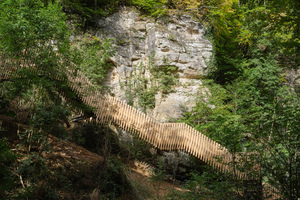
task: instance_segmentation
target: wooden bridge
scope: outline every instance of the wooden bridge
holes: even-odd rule
[[[162,123],[150,117],[133,107],[111,96],[102,94],[94,90],[93,86],[86,76],[81,71],[74,72],[70,70],[66,72],[69,86],[82,100],[86,104],[92,108],[96,116],[96,121],[100,124],[112,123],[118,126],[128,132],[138,135],[139,138],[146,141],[155,147],[164,150],[182,150],[187,152],[191,155],[202,160],[209,165],[222,172],[234,173],[238,178],[244,180],[253,179],[253,177],[249,177],[248,173],[243,172],[237,169],[235,165],[231,164],[234,160],[235,164],[243,159],[239,156],[234,156],[224,147],[193,128],[184,123]],[[0,62],[0,78],[4,79],[10,77],[10,74],[15,72],[8,73],[7,69],[3,68]],[[251,170],[260,170],[258,165]],[[273,195],[273,197],[268,199],[275,199],[279,196]]]

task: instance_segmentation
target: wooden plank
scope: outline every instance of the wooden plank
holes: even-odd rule
[[[156,128],[155,143],[156,143],[155,147],[158,148],[159,144],[159,140],[160,128],[160,123],[156,121]]]
[[[114,116],[114,120],[115,118],[114,122],[119,125],[121,120],[120,119],[119,110],[118,108],[119,106],[116,98],[114,96],[113,101],[112,112],[112,116]]]
[[[105,98],[103,104],[103,113],[104,111],[103,116],[103,122],[106,123],[107,123],[108,120],[107,119],[109,114],[108,111],[109,107],[108,109],[108,103],[107,103],[109,100],[107,96],[103,97]]]
[[[147,139],[149,142],[150,143],[151,143],[152,137],[152,128],[151,124],[152,126],[151,122],[152,120],[149,116],[148,119],[148,130]]]
[[[165,129],[166,137],[164,137],[164,149],[167,150],[168,150],[169,146],[169,138],[170,136],[169,131],[168,124],[165,124]]]
[[[137,118],[136,111],[134,107],[130,106],[131,108],[131,120],[130,124],[132,124],[130,126],[133,134],[137,133],[136,132],[136,128]]]
[[[116,97],[115,100],[116,98],[115,104],[116,102],[116,105],[114,109],[114,111],[116,114],[118,121],[118,125],[122,127],[123,129],[122,124],[122,110],[123,112],[122,108],[123,108],[121,104],[122,104]]]
[[[191,127],[190,130],[192,134],[191,144],[192,150],[191,154],[194,156],[195,156],[196,147],[195,144],[195,135],[194,128]]]
[[[139,111],[136,109],[135,110],[135,116],[136,122],[135,120],[136,124],[135,122],[136,133],[139,134],[140,124],[139,125],[140,119]]]
[[[180,140],[181,128],[181,123],[176,124],[178,123],[174,124],[176,125],[176,129],[175,134],[176,132],[175,148],[174,147],[175,150],[179,149],[180,144]]]
[[[110,97],[107,106],[108,104],[108,115],[107,122],[111,121],[115,122],[116,118],[115,120],[115,116],[114,116],[112,111],[114,106],[114,97]]]
[[[204,150],[203,152],[204,146],[204,141],[203,134],[200,134],[199,137],[200,146],[199,153],[199,158],[203,160],[205,159],[203,159],[204,157],[203,158]]]
[[[105,112],[106,114],[104,107],[105,109],[104,100],[103,98],[106,98],[104,97],[103,96],[101,100],[100,103],[101,101],[100,106],[100,119],[101,123],[104,123],[104,118]]]
[[[188,133],[189,141],[189,145],[188,143],[189,151],[189,152],[192,156],[193,154],[193,134],[191,130],[191,128],[192,127],[188,126],[188,131],[189,135]]]
[[[144,119],[144,140],[148,141],[147,140],[148,132],[148,120],[147,116],[143,113]]]
[[[155,147],[157,143],[157,139],[158,127],[158,122],[155,120],[153,120],[153,144]]]
[[[124,110],[125,112],[123,102],[118,100],[117,102],[118,106],[117,110],[119,117],[119,125],[123,130],[125,129],[124,124],[124,119],[123,121],[124,114]]]
[[[158,141],[156,142],[158,142],[157,146],[159,147],[157,148],[162,148],[162,140],[161,136],[163,127],[162,123],[159,123],[159,131],[157,139]]]
[[[203,147],[204,143],[203,139],[203,135],[201,132],[199,135],[199,146],[198,155],[199,153],[198,157],[202,160],[203,160]]]
[[[206,137],[206,145],[207,143],[206,148],[206,160],[207,164],[210,164],[210,141],[208,137],[206,135],[205,139]]]
[[[159,148],[159,146],[161,142],[161,135],[160,137],[161,131],[161,123],[159,122],[157,122],[157,127],[158,131],[156,137],[157,148]]]
[[[187,152],[190,153],[191,153],[191,146],[192,140],[191,142],[192,136],[190,129],[190,126],[187,126],[187,145],[186,143],[187,148]]]
[[[181,146],[182,150],[183,150],[187,152],[186,144],[187,142],[187,132],[186,134],[187,130],[186,132],[187,128],[187,126],[184,122],[182,132],[182,146],[181,144],[182,148]]]
[[[179,133],[180,129],[179,124],[175,123],[173,123],[174,131],[174,136],[175,134],[174,138],[174,142],[173,149],[174,150],[178,149],[179,135]]]
[[[157,121],[155,120],[153,120],[153,135],[152,140],[153,138],[152,144],[155,148],[156,147],[157,141],[156,142],[157,131],[158,133],[157,126]]]
[[[134,108],[131,106],[129,106],[129,116],[130,114],[129,128],[131,133],[134,133],[134,125],[135,117]]]
[[[168,149],[171,150],[172,150],[173,142],[173,125],[172,127],[173,123],[168,123],[169,134],[169,138],[168,142],[169,140]]]
[[[128,121],[129,119],[128,124],[128,130],[131,134],[133,131],[133,126],[132,128],[133,124],[132,121],[133,123],[133,118],[134,116],[132,106],[129,106],[127,103],[128,107]]]
[[[199,141],[199,132],[198,131],[194,132],[196,133],[196,137],[195,141],[196,145],[196,151],[195,155],[198,159],[199,157],[199,152],[200,148]]]
[[[188,128],[187,124],[184,124],[184,133],[183,144],[183,148],[187,153],[188,151],[188,147],[187,149],[188,145],[187,147],[188,141],[188,130],[187,132]]]
[[[198,152],[197,146],[198,148],[197,143],[197,131],[193,128],[192,127],[193,135],[193,142],[194,152],[194,156],[197,157],[197,150]]]
[[[217,149],[216,151],[217,143],[213,140],[212,139],[213,145],[213,151],[212,155],[213,157],[213,164],[216,169],[217,164],[216,166],[217,162],[216,157]]]
[[[155,119],[151,119],[151,143],[154,147],[155,146],[155,142],[156,130],[156,122],[155,124],[156,120]]]
[[[153,143],[153,121],[150,117],[149,119],[148,128],[149,130],[148,135],[148,139],[151,144]]]
[[[164,142],[165,140],[165,149],[168,150],[169,150],[169,145],[170,133],[169,124],[166,124],[165,127],[166,136]]]
[[[175,133],[175,129],[174,125],[176,124],[172,123],[170,125],[170,131],[171,135],[169,136],[171,136],[170,140],[171,138],[170,149],[170,150],[174,150],[176,137]]]
[[[152,145],[154,141],[154,134],[155,136],[154,129],[154,121],[151,117],[150,120],[150,125],[149,123],[150,127],[149,126],[150,131],[149,140]]]
[[[217,142],[216,141],[217,146],[216,147],[217,151],[216,155],[217,159],[216,157],[217,167],[218,170],[220,168],[220,164],[219,160],[220,156],[220,151],[219,147],[220,149],[220,144]]]
[[[219,168],[219,161],[218,163],[219,155],[219,143],[216,142],[216,151],[215,156],[216,156],[215,160],[216,164],[215,163],[216,167],[217,171]]]
[[[100,119],[101,113],[101,101],[100,99],[97,103],[96,112],[96,123],[102,124],[101,123]]]
[[[208,164],[212,165],[212,144],[211,139],[207,137],[208,143],[208,157],[207,155],[208,159]]]
[[[126,131],[126,108],[125,103],[119,100],[120,101],[118,101],[121,108],[120,113],[120,121],[121,119],[120,124],[120,125],[123,129],[124,130]]]
[[[180,150],[181,149],[182,141],[182,128],[183,124],[181,122],[179,125],[178,137],[177,148],[175,149]]]
[[[136,133],[139,137],[140,133],[140,116],[138,111],[136,111],[135,118],[136,118],[136,122],[135,126],[136,130]]]
[[[130,111],[131,109],[130,113],[131,117],[130,124],[131,133],[134,134],[136,133],[136,127],[137,117],[134,107],[130,106]]]
[[[123,126],[125,131],[129,131],[127,129],[127,122],[128,124],[127,117],[127,113],[128,109],[127,108],[126,103],[122,102],[123,111],[122,112],[122,119],[121,117],[122,121],[122,126]]]
[[[180,145],[179,149],[182,150],[184,150],[184,142],[185,136],[184,135],[185,131],[184,133],[184,128],[185,124],[183,123],[181,123],[181,132],[180,137],[181,135],[180,140]]]
[[[145,137],[145,118],[144,113],[141,113],[141,138],[144,139]]]
[[[192,144],[191,142],[192,148],[192,155],[195,156],[196,148],[195,139],[196,137],[195,132],[193,127],[191,127],[192,139]]]
[[[211,139],[209,137],[209,157],[208,155],[209,159],[209,163],[213,168],[213,161],[212,163],[213,159],[213,154],[212,149],[213,143]]]
[[[190,144],[190,136],[189,127],[186,123],[185,132],[185,148],[188,153],[190,152],[189,148],[190,150],[189,142]]]
[[[216,157],[215,159],[216,155],[216,142],[212,140],[212,146],[213,144],[212,149],[212,163],[214,168],[216,168],[216,163],[217,165],[216,161]]]
[[[198,131],[194,129],[195,137],[195,157],[198,158],[199,151],[198,138]]]
[[[141,137],[141,128],[142,130],[141,122],[142,118],[141,120],[141,114],[138,110],[137,112],[138,118],[138,128],[137,126],[139,137]]]
[[[211,141],[207,136],[208,144],[208,164],[212,165],[211,164],[212,156],[212,152],[211,149],[212,151],[211,147],[212,147]]]
[[[108,121],[109,112],[109,108],[108,101],[109,101],[111,105],[111,100],[107,95],[105,98],[105,106],[104,104],[105,108],[105,111],[104,109],[105,114],[104,121],[106,124]]]
[[[149,122],[148,120],[148,136],[147,134],[149,143],[152,143],[152,130],[153,132],[152,127],[152,119],[150,118],[148,118]]]
[[[129,132],[130,122],[130,112],[129,114],[130,110],[128,104],[124,102],[125,108],[125,129],[128,133]]]
[[[145,123],[144,124],[144,128],[145,132],[144,136],[144,140],[148,141],[148,138],[149,134],[148,136],[149,131],[148,118],[148,117],[145,113],[144,115]]]
[[[117,116],[115,112],[116,106],[116,98],[114,97],[112,97],[112,104],[110,105],[109,116],[109,121],[111,121],[115,123],[117,123]]]
[[[168,144],[168,150],[173,150],[171,149],[172,147],[173,134],[172,131],[172,123],[169,123],[168,126],[169,133]]]
[[[208,149],[207,144],[207,137],[205,136],[203,137],[204,145],[204,150],[203,157],[203,161],[207,163],[207,154],[208,156],[207,151],[207,147]]]
[[[166,129],[166,125],[165,124],[161,124],[163,125],[161,137],[163,138],[161,139],[162,145],[161,146],[162,150],[165,150],[166,148],[166,142],[165,142],[167,135]]]

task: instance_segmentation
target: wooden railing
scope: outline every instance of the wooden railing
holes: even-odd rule
[[[81,98],[83,102],[92,107],[97,117],[96,121],[101,124],[112,123],[116,124],[124,130],[137,135],[142,139],[162,150],[183,150],[200,159],[221,171],[230,171],[229,164],[233,158],[231,153],[227,149],[198,131],[184,123],[162,123],[144,114],[144,113],[112,96],[101,94],[99,92],[95,91],[93,86],[86,76],[80,71],[73,72],[69,70],[67,73],[69,87]],[[13,71],[8,72],[7,69],[1,67],[0,74],[2,79],[8,78]],[[236,171],[239,178],[243,178],[245,174],[239,171]],[[218,158],[222,158],[222,162],[218,161]],[[35,71],[34,67],[30,68]]]
[[[135,108],[121,101],[114,97],[97,92],[86,76],[81,71],[73,72],[69,70],[67,72],[67,76],[69,87],[81,98],[84,103],[93,108],[96,117],[96,121],[100,124],[112,123],[120,127],[124,130],[137,135],[142,139],[153,145],[153,146],[162,150],[183,150],[196,157],[215,168],[223,172],[234,172],[237,177],[241,179],[253,179],[248,177],[248,174],[236,169],[230,164],[233,160],[238,163],[242,158],[238,156],[234,156],[224,147],[193,128],[184,123],[162,123],[152,118]],[[2,79],[8,78],[10,74],[0,66],[0,75]]]

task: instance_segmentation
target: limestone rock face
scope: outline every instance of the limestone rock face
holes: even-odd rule
[[[286,70],[285,74],[285,78],[287,82],[285,83],[288,84],[292,89],[296,89],[295,88],[300,86],[300,69],[294,70],[296,69],[289,69],[291,70]]]
[[[196,93],[198,87],[201,82],[199,78],[207,74],[207,64],[212,54],[212,45],[204,36],[204,30],[201,24],[195,20],[190,16],[184,15],[180,17],[175,16],[165,21],[155,21],[151,19],[139,16],[137,12],[127,8],[108,17],[98,20],[98,26],[97,37],[109,37],[114,39],[117,47],[117,53],[111,60],[115,66],[109,71],[105,84],[111,88],[111,92],[117,97],[123,101],[127,100],[125,92],[121,89],[121,85],[125,85],[131,73],[137,71],[138,66],[147,64],[151,55],[153,60],[158,67],[167,65],[175,67],[180,84],[174,88],[174,92],[167,95],[162,95],[158,93],[155,98],[155,108],[151,111],[146,111],[151,115],[157,119],[163,121],[167,121],[171,118],[181,118],[181,104],[190,107],[193,105],[192,94]],[[145,67],[144,75],[149,75],[149,70]]]

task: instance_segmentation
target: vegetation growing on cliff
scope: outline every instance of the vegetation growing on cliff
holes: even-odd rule
[[[169,65],[168,61],[165,57],[163,60],[163,66],[158,66],[154,61],[154,53],[148,58],[148,65],[146,66],[141,63],[131,73],[127,80],[123,83],[119,80],[120,85],[122,90],[124,91],[129,105],[134,105],[134,100],[137,99],[138,105],[135,105],[142,108],[144,113],[149,109],[153,109],[155,106],[155,96],[160,92],[162,96],[164,96],[172,92],[174,88],[178,83],[178,73],[176,67]]]

